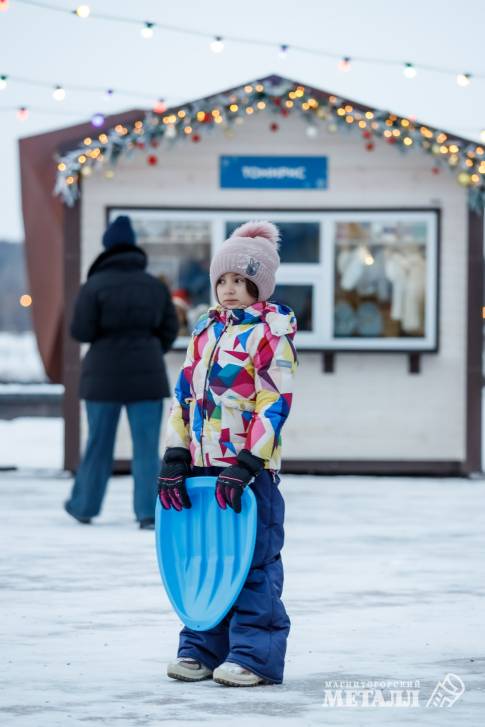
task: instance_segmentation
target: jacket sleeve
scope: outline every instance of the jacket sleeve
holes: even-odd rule
[[[98,310],[96,296],[95,292],[89,288],[85,283],[79,291],[75,304],[74,311],[70,327],[71,336],[79,342],[93,342],[96,337],[98,329]]]
[[[190,441],[190,412],[191,386],[193,362],[194,342],[194,338],[192,335],[187,351],[185,360],[177,379],[174,396],[172,400],[171,408],[167,424],[165,443],[165,448],[178,447],[189,449]]]
[[[285,333],[273,330],[265,324],[265,330],[258,342],[253,358],[256,395],[256,403],[254,413],[246,435],[245,449],[266,461],[270,460],[274,451],[281,444],[281,430],[289,414],[292,402],[293,380],[297,365],[297,356],[293,341],[295,330],[295,321],[293,320]]]
[[[161,323],[158,329],[157,334],[160,340],[163,352],[165,353],[169,351],[177,337],[179,330],[179,324],[176,310],[170,295],[168,288],[164,286],[166,295],[164,308]]]

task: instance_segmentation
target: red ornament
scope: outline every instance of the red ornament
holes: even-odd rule
[[[279,126],[276,122],[272,122],[270,125],[270,128],[271,132],[276,132],[279,130]]]
[[[391,136],[386,139],[388,144],[395,144],[396,142],[396,138],[393,136]]]
[[[433,166],[431,171],[433,175],[438,175],[440,172],[441,171],[439,167],[435,166]]]
[[[278,107],[282,106],[281,105],[281,99],[279,98],[275,98],[274,101],[274,105]]]
[[[158,162],[158,158],[156,155],[152,154],[147,157],[147,161],[148,165],[153,166],[155,166]]]
[[[191,136],[193,142],[196,143],[200,142],[201,138],[199,134],[195,133],[197,134],[193,134],[192,137]]]
[[[368,130],[364,130],[366,131],[363,131],[362,135],[364,139],[371,139],[372,137],[372,133]]]
[[[135,146],[139,149],[144,149],[145,147],[145,146],[144,142],[140,141],[136,141],[135,144]]]
[[[375,147],[375,146],[374,142],[368,142],[365,146],[366,150],[368,151],[372,151]]]
[[[284,108],[282,109],[281,110],[281,114],[283,117],[287,117],[289,113],[288,109]]]
[[[159,142],[155,139],[150,142],[151,147],[156,148],[158,148],[159,144]]]

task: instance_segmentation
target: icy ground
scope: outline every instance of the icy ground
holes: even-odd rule
[[[286,576],[284,600],[292,621],[284,684],[250,689],[229,689],[208,681],[192,685],[167,679],[164,672],[166,663],[175,656],[180,625],[162,589],[155,558],[153,533],[137,530],[131,514],[131,478],[113,478],[101,518],[92,526],[79,526],[62,511],[72,480],[58,471],[26,469],[0,474],[0,609],[0,727],[136,726],[213,724],[234,727],[329,725],[422,725],[464,727],[483,725],[485,710],[484,600],[485,588],[484,481],[425,479],[283,477],[282,490],[286,499],[286,544],[283,553]],[[323,707],[325,682],[329,680],[419,681],[419,707]],[[437,682],[452,672],[465,683],[465,694],[450,708],[425,707]],[[35,464],[29,441],[32,432],[17,424],[15,443],[7,436],[14,428],[2,429],[3,444],[32,468]],[[43,467],[53,466],[59,455],[48,428],[41,427],[34,454],[44,448]]]

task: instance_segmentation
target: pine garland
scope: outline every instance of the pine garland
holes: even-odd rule
[[[268,113],[272,115],[269,127],[273,133],[279,130],[278,120],[296,112],[306,118],[308,136],[316,136],[322,124],[331,134],[340,130],[360,132],[365,148],[371,153],[377,139],[395,146],[404,153],[417,146],[433,159],[431,171],[435,174],[447,167],[454,173],[459,184],[468,189],[469,204],[474,210],[482,212],[485,205],[485,148],[476,143],[386,111],[369,108],[277,76],[273,76],[159,113],[150,112],[130,125],[118,124],[113,128],[84,139],[76,148],[58,158],[55,191],[67,205],[73,206],[78,198],[80,177],[89,175],[93,170],[104,168],[106,177],[114,176],[113,168],[120,157],[140,153],[146,153],[148,164],[154,166],[157,162],[156,148],[165,141],[171,146],[181,139],[198,143],[219,125],[229,137],[243,120],[255,113]]]

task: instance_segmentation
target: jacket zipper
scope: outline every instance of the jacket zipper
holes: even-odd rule
[[[202,404],[202,426],[200,443],[201,449],[202,467],[206,466],[204,458],[203,441],[204,431],[206,394],[208,387],[208,382],[210,370],[215,352],[223,335],[232,321],[232,315],[229,311],[227,318],[227,320],[220,334],[216,339],[215,344],[209,358],[204,384]]]

